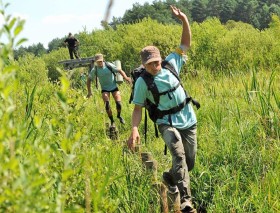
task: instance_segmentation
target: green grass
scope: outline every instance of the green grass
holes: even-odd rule
[[[1,43],[0,76],[0,212],[107,212],[131,213],[138,212],[160,212],[159,196],[154,192],[152,176],[143,169],[140,155],[131,153],[127,150],[126,141],[131,132],[130,122],[133,106],[129,104],[130,86],[126,84],[119,85],[122,96],[123,116],[126,121],[124,127],[116,120],[120,138],[111,141],[106,134],[106,123],[110,121],[107,116],[100,92],[93,88],[93,98],[86,99],[86,88],[72,88],[77,84],[64,71],[56,70],[55,63],[44,64],[43,59],[28,55],[17,62],[12,62],[12,49],[24,41],[14,44],[14,39],[23,28],[23,21],[6,17],[4,10],[0,13],[5,16],[6,28],[0,31],[0,36],[6,34],[10,41],[6,45]],[[277,45],[266,55],[245,55],[249,58],[243,57],[238,52],[244,52],[241,37],[233,36],[226,41],[218,40],[221,44],[228,41],[229,45],[214,45],[216,40],[212,38],[213,45],[209,47],[211,57],[194,57],[200,54],[205,55],[204,43],[194,45],[192,56],[196,60],[202,60],[201,68],[190,72],[182,78],[185,87],[192,96],[200,102],[202,107],[197,111],[198,125],[198,153],[195,167],[191,173],[191,185],[195,206],[202,212],[248,212],[269,213],[280,212],[279,191],[280,175],[280,74],[279,62],[273,60],[278,57]],[[163,154],[164,146],[162,139],[155,137],[153,124],[149,121],[149,131],[146,144],[143,135],[143,121],[140,127],[142,139],[142,152],[149,151],[158,163],[157,180],[161,181],[161,173],[171,167],[171,156]],[[237,53],[230,50],[226,52],[232,54],[230,62],[218,58],[224,54],[218,55],[213,63],[212,47],[222,52],[235,43],[230,42],[236,38],[240,40]],[[61,73],[60,83],[52,83],[48,81],[47,67],[57,74]],[[64,56],[59,52],[47,55],[47,60],[52,61]],[[116,118],[115,102],[111,101],[113,113]],[[209,30],[217,30],[212,25],[211,19],[208,24]],[[204,41],[205,37],[198,33],[200,40]],[[253,59],[255,65],[250,64],[248,58]],[[258,61],[264,62],[259,70]],[[217,64],[221,64],[218,70],[214,72]],[[194,29],[201,29],[198,24]],[[224,67],[229,69],[219,72]],[[266,63],[269,69],[263,68]],[[238,29],[231,33],[239,33]],[[261,39],[266,43],[270,40]],[[255,37],[260,33],[255,32]]]

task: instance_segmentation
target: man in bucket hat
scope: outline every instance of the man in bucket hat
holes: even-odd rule
[[[121,105],[121,97],[120,92],[117,86],[115,78],[113,72],[115,73],[119,72],[123,77],[126,81],[131,82],[131,80],[126,74],[124,71],[118,68],[113,64],[108,62],[105,63],[103,54],[98,53],[97,55],[96,53],[94,60],[96,64],[89,74],[87,82],[88,95],[86,96],[88,97],[92,96],[91,87],[91,81],[96,78],[98,78],[100,83],[101,87],[102,98],[105,104],[105,108],[108,116],[111,122],[111,126],[114,126],[114,120],[110,104],[110,93],[111,93],[116,103],[117,117],[122,124],[126,123],[125,122],[121,115],[122,106]]]
[[[156,86],[159,94],[160,94],[157,109],[153,108],[152,114],[158,112],[168,112],[160,117],[156,117],[155,121],[158,127],[163,139],[171,154],[172,158],[172,166],[170,170],[163,173],[163,180],[170,190],[175,192],[179,189],[181,205],[180,207],[182,212],[197,212],[193,206],[191,198],[190,182],[189,171],[193,169],[197,150],[197,119],[193,108],[190,103],[185,101],[188,97],[180,83],[179,79],[169,70],[164,67],[162,61],[159,49],[154,46],[147,46],[140,51],[142,63],[145,68],[147,75],[152,76],[153,82]],[[155,103],[155,96],[154,96],[143,75],[136,80],[135,85],[133,98],[134,108],[132,115],[132,132],[127,142],[128,146],[131,150],[135,149],[136,144],[140,144],[140,137],[138,129],[142,116],[142,109],[148,101]],[[174,16],[181,20],[183,28],[180,45],[175,51],[168,55],[165,59],[176,71],[178,76],[182,67],[186,60],[185,51],[191,46],[191,32],[187,16],[176,7],[171,6],[171,10]]]

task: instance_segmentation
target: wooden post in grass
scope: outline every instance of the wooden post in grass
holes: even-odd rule
[[[110,124],[108,123],[106,123],[106,134],[109,138],[113,140],[117,140],[118,138],[118,131],[116,127],[117,126],[110,126]]]
[[[167,191],[167,190],[164,184],[157,182],[157,161],[153,159],[152,154],[149,152],[143,152],[145,153],[141,153],[142,162],[144,166],[146,171],[150,174],[153,182],[154,182],[153,187],[153,191],[157,193],[157,195],[154,195],[153,201],[154,200],[156,200],[159,194],[160,198],[161,210],[161,213],[168,213]]]
[[[151,152],[144,152],[142,153],[141,154],[142,162],[144,165],[146,161],[151,161],[153,159],[152,156]]]
[[[181,213],[180,208],[180,195],[178,189],[174,192],[171,192],[169,189],[167,192],[167,196],[168,208],[170,211],[168,212],[177,213]]]
[[[145,166],[146,170],[151,176],[153,182],[156,182],[157,180],[157,161],[155,160],[148,160],[150,161],[145,161]]]
[[[154,193],[155,191],[157,195],[159,195],[160,201],[161,211],[159,212],[163,213],[167,213],[169,212],[168,209],[167,193],[167,189],[165,185],[164,184],[160,182],[157,182],[152,185],[154,190]]]
[[[110,138],[113,140],[117,140],[118,138],[118,131],[116,127],[117,126],[110,126],[110,131],[109,129],[110,133]]]

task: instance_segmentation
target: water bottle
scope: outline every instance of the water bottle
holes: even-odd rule
[[[119,72],[117,73],[116,74],[116,80],[117,84],[119,84],[123,83],[123,77]],[[119,70],[123,69],[121,67],[121,61],[120,60],[116,60],[115,63],[116,68]]]

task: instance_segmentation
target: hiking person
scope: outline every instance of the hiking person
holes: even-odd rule
[[[67,38],[64,40],[64,44],[68,47],[70,58],[70,59],[74,59],[73,53],[78,60],[80,58],[78,52],[78,50],[79,40],[75,38],[72,34],[73,33],[69,33]]]
[[[117,85],[114,73],[120,73],[126,81],[131,82],[131,80],[122,69],[117,69],[117,68],[114,64],[107,62],[104,61],[104,58],[102,54],[96,54],[94,58],[96,64],[95,66],[90,72],[88,76],[87,83],[88,94],[87,95],[88,99],[91,95],[92,97],[91,86],[91,81],[98,77],[101,87],[102,98],[105,104],[105,108],[108,116],[111,122],[112,127],[114,124],[114,120],[110,104],[110,94],[111,92],[116,104],[117,116],[117,117],[122,124],[126,123],[125,122],[125,121],[121,116],[122,105],[121,104],[121,95]]]
[[[163,173],[163,181],[168,187],[170,191],[174,191],[179,190],[181,203],[180,207],[182,212],[197,212],[193,206],[191,196],[189,171],[193,169],[197,150],[197,119],[193,107],[189,102],[194,103],[184,90],[178,78],[169,70],[163,66],[159,49],[154,46],[147,46],[140,51],[142,64],[145,69],[144,74],[137,79],[135,83],[134,93],[132,102],[135,106],[132,115],[132,131],[127,143],[129,149],[134,151],[136,144],[140,144],[140,137],[138,127],[142,118],[142,108],[147,106],[147,103],[151,102],[152,109],[149,112],[151,119],[155,121],[163,139],[172,157],[172,166],[170,170]],[[174,6],[170,6],[172,14],[182,21],[182,27],[183,27],[180,46],[175,51],[168,55],[165,59],[176,71],[178,75],[186,59],[185,54],[186,50],[191,46],[191,31],[187,16]],[[156,87],[158,91],[157,94],[159,99],[157,107],[153,92],[151,87]],[[147,78],[152,79],[153,85],[147,85]]]

